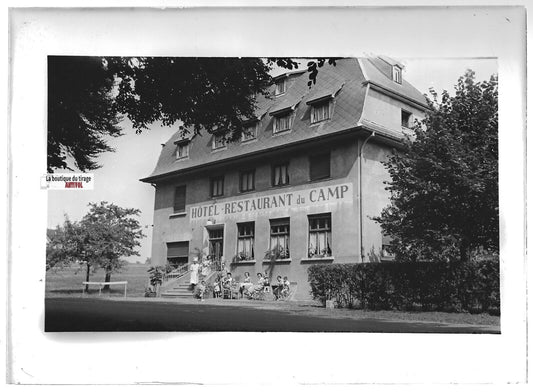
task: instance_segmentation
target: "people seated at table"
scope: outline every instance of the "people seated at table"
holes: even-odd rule
[[[272,284],[272,291],[275,298],[277,300],[279,299],[281,292],[281,291],[283,288],[283,282],[282,277],[278,275],[276,280],[277,281]]]
[[[290,283],[287,276],[286,275],[283,279],[283,285],[280,294],[282,297],[286,297],[289,295],[290,289]]]

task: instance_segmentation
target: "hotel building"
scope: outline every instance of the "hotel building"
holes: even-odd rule
[[[155,169],[151,175],[141,180],[155,186],[155,203],[152,250],[152,262],[157,265],[189,263],[198,251],[223,265],[236,276],[242,276],[246,270],[254,277],[257,272],[267,271],[273,276],[287,276],[299,285],[295,298],[310,298],[307,270],[310,264],[378,262],[392,259],[387,251],[388,241],[374,219],[389,202],[384,182],[390,178],[383,164],[394,147],[398,147],[415,120],[423,118],[428,107],[424,96],[403,78],[403,65],[387,57],[381,56],[372,58],[354,58],[338,60],[335,66],[327,64],[319,70],[316,84],[309,88],[307,71],[289,72],[276,77],[269,100],[259,95],[256,118],[250,119],[241,141],[229,143],[217,133],[183,137],[178,130],[164,145]]]

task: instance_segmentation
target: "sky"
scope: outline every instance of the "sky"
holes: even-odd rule
[[[139,220],[146,238],[141,239],[140,256],[133,256],[128,259],[129,262],[144,262],[151,254],[151,249],[154,197],[154,189],[150,184],[142,183],[139,179],[148,176],[155,167],[161,148],[161,144],[166,142],[177,129],[177,125],[168,128],[157,124],[140,134],[135,134],[128,120],[124,120],[121,125],[125,134],[118,138],[111,138],[109,143],[116,151],[102,154],[98,160],[102,167],[94,171],[94,190],[77,191],[71,190],[48,191],[48,221],[47,226],[51,228],[62,224],[66,214],[72,220],[79,220],[88,212],[88,202],[110,201],[122,207],[133,207],[141,210]],[[405,65],[404,78],[426,95],[432,86],[439,93],[444,90],[453,92],[456,81],[469,68],[475,71],[477,81],[488,80],[491,75],[497,73],[497,61],[493,59],[421,59],[397,58]]]

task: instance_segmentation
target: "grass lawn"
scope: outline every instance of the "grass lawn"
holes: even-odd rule
[[[70,267],[62,270],[54,271],[47,271],[46,276],[46,288],[45,295],[47,298],[74,294],[80,295],[83,287],[81,283],[85,280],[85,270],[81,270],[77,267]],[[111,275],[111,281],[128,281],[127,292],[127,296],[140,297],[144,296],[144,289],[148,281],[148,271],[149,266],[142,264],[127,264],[122,271]],[[103,293],[102,296],[123,296],[124,290],[124,285],[111,286],[110,293]],[[105,278],[105,272],[101,269],[90,276],[90,281],[99,282],[103,282]],[[89,296],[93,295],[98,296],[98,290],[97,286],[90,286]]]

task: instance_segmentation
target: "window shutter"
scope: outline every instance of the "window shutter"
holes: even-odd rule
[[[167,258],[184,257],[188,257],[189,251],[189,244],[188,240],[183,242],[175,242],[167,243]]]
[[[183,185],[175,188],[174,201],[174,211],[175,213],[179,212],[183,212],[185,211],[186,201],[186,187],[187,186]]]
[[[310,157],[310,180],[316,180],[330,177],[330,153],[325,153],[327,154],[322,154]]]

